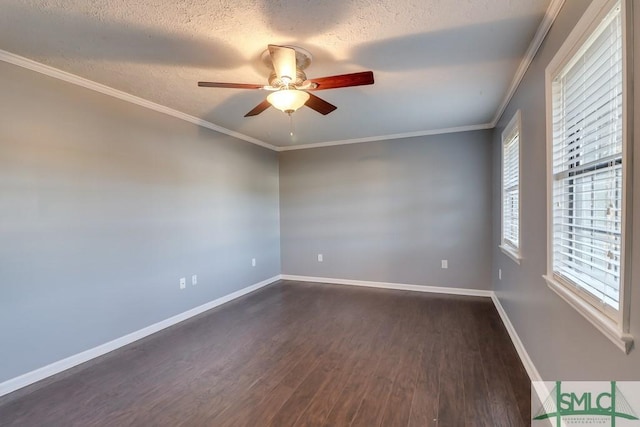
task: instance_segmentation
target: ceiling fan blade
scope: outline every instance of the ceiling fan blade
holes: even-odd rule
[[[257,115],[268,109],[271,105],[266,99],[263,101],[245,115],[244,117],[248,117]]]
[[[263,89],[263,85],[252,84],[232,83],[205,82],[198,82],[198,86],[201,87],[227,88],[246,89]]]
[[[361,72],[318,78],[308,80],[318,85],[316,88],[308,90],[321,90],[346,87],[365,85],[369,85],[374,83],[373,71]]]
[[[310,97],[305,104],[307,106],[324,115],[326,115],[337,109],[337,107],[322,99],[310,93],[309,92]]]
[[[296,51],[292,48],[274,45],[268,45],[268,48],[277,77],[281,80],[286,77],[291,81],[295,82],[296,76]]]

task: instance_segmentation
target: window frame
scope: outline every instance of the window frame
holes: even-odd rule
[[[517,110],[503,131],[501,137],[501,204],[501,228],[500,243],[499,247],[501,251],[519,265],[522,259],[522,253],[521,228],[522,221],[521,172],[522,161],[521,148],[522,137],[521,126],[521,110]],[[506,241],[504,229],[505,221],[504,209],[505,193],[504,181],[505,169],[505,147],[513,138],[515,132],[518,136],[518,160],[517,164],[518,170],[518,184],[517,188],[518,198],[518,228],[517,233],[518,239],[518,243],[517,247]]]
[[[630,236],[632,213],[632,177],[631,173],[633,124],[632,117],[629,113],[633,95],[630,91],[633,65],[629,59],[633,50],[631,0],[594,0],[546,68],[545,73],[547,151],[547,273],[543,276],[549,287],[558,295],[581,314],[620,349],[627,354],[633,346],[633,338],[629,332],[629,314],[630,302],[628,297],[631,285],[631,240]],[[554,194],[553,159],[553,105],[552,82],[559,72],[571,61],[618,2],[621,8],[622,37],[622,188],[621,263],[619,297],[619,309],[613,317],[597,307],[576,288],[555,277],[553,266],[554,241],[553,226],[553,198]]]

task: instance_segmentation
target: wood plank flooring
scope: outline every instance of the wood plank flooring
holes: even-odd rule
[[[455,296],[282,281],[114,352],[41,384],[0,399],[0,426],[350,426],[452,426],[525,426],[530,424],[530,381],[489,298]]]

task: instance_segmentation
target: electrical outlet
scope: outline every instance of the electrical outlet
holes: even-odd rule
[[[192,283],[192,285],[197,285],[197,275],[193,274],[195,275],[192,275],[191,279]]]
[[[448,260],[441,260],[441,268],[444,269],[448,269]]]
[[[252,258],[252,267],[255,267],[256,265],[256,258]]]
[[[317,255],[318,262],[323,262],[323,254],[318,254],[318,257]]]
[[[180,288],[181,290],[186,288],[186,278],[182,277],[184,278],[180,278]]]
[[[500,268],[498,271],[498,276],[499,280],[502,280],[502,271]]]

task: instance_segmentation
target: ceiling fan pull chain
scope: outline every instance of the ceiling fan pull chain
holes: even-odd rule
[[[289,114],[290,128],[290,136],[294,136],[294,129],[293,116],[289,111],[288,116]]]

